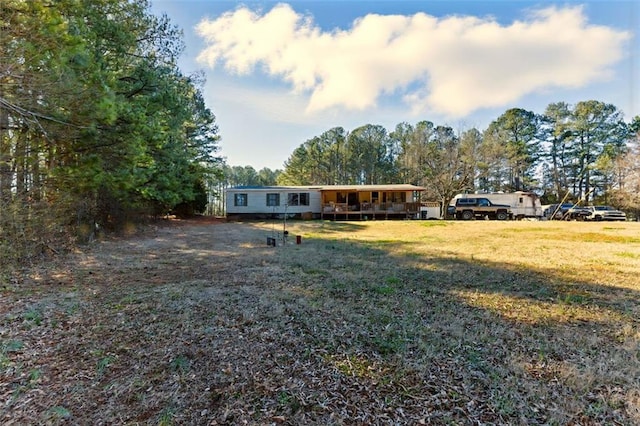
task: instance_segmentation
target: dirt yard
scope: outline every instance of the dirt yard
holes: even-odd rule
[[[295,296],[282,294],[292,277],[273,262],[278,250],[267,246],[265,237],[279,231],[238,224],[197,222],[163,226],[143,237],[102,241],[58,263],[32,272],[28,280],[6,284],[0,300],[0,336],[3,344],[0,359],[0,420],[4,425],[47,424],[298,424],[308,422],[358,423],[384,410],[383,400],[373,412],[360,399],[375,385],[341,375],[324,350],[314,349],[312,332],[299,322],[288,304]],[[343,398],[346,391],[353,399]]]
[[[299,332],[292,323],[282,319],[286,308],[261,290],[278,284],[267,266],[274,252],[260,237],[238,231],[238,224],[202,223],[161,226],[150,236],[104,241],[72,256],[63,263],[33,271],[29,280],[5,286],[0,303],[2,350],[0,361],[0,399],[3,424],[196,424],[235,424],[253,420],[283,422],[281,404],[292,367],[304,372],[315,357],[300,355],[306,350]]]
[[[154,228],[142,236],[103,240],[47,265],[7,277],[0,291],[0,423],[7,425],[44,424],[264,425],[509,424],[632,424],[640,418],[637,368],[640,358],[637,321],[638,289],[623,294],[624,306],[581,292],[583,299],[567,299],[569,280],[556,276],[552,287],[540,270],[524,278],[523,270],[469,265],[478,285],[463,282],[446,270],[456,256],[411,253],[398,249],[393,240],[358,241],[357,247],[347,240],[361,231],[361,224],[295,225],[304,238],[299,246],[292,234],[282,247],[281,224],[178,222]],[[549,313],[557,323],[498,315],[493,309],[480,309],[478,287],[527,279],[527,300],[536,302],[536,310],[555,309],[547,305],[562,300],[562,311]],[[622,260],[634,264],[638,241]],[[392,266],[371,275],[363,272],[388,263]],[[278,247],[268,247],[265,240],[270,236],[278,238]],[[425,248],[438,242],[427,235],[421,240]],[[592,319],[591,305],[606,313]]]

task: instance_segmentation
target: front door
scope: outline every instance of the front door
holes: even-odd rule
[[[358,200],[357,193],[353,192],[349,192],[351,193],[348,193],[347,201],[349,206],[357,205],[358,204]]]

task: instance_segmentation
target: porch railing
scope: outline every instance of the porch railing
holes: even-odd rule
[[[349,205],[346,203],[335,203],[331,202],[323,205],[322,209],[323,213],[348,213],[352,212],[363,213],[373,213],[377,212],[384,213],[415,213],[419,211],[421,204],[420,202],[399,203],[394,202],[378,203],[364,203]]]

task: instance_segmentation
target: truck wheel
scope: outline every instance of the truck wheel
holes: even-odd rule
[[[473,219],[473,212],[468,210],[466,210],[462,212],[462,219],[465,220],[469,220]]]
[[[506,220],[508,219],[508,215],[507,213],[503,211],[498,211],[496,215],[497,220]]]

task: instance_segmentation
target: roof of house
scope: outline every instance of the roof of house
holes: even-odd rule
[[[385,184],[383,185],[325,185],[303,186],[241,186],[229,188],[227,190],[254,190],[258,191],[277,190],[305,190],[313,189],[323,191],[361,192],[380,191],[424,191],[426,188],[408,184]]]
[[[259,191],[288,191],[286,190],[293,191],[299,191],[312,189],[319,190],[322,186],[237,186],[233,187],[226,188],[227,190],[231,190],[238,191],[236,190]]]

